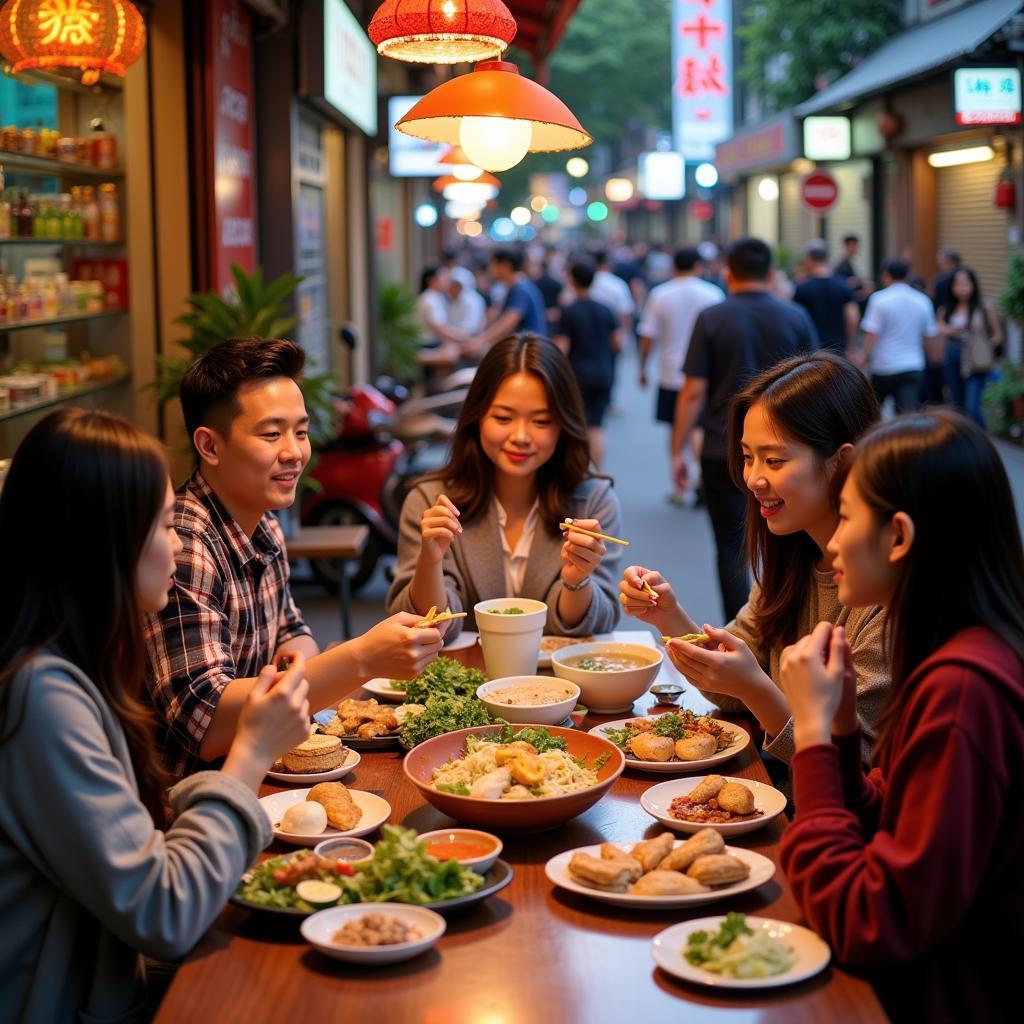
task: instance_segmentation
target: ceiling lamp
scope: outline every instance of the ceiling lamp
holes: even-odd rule
[[[58,71],[70,69],[81,73],[82,84],[91,85],[98,81],[102,71],[124,77],[127,67],[139,58],[145,45],[146,32],[142,16],[131,0],[10,0],[0,12],[0,53],[10,64],[13,73],[31,69]]]
[[[484,61],[468,74],[444,82],[418,101],[394,127],[416,138],[453,145],[460,144],[471,162],[489,171],[505,170],[521,161],[527,152],[553,152],[585,147],[593,141],[564,103],[540,85],[521,76],[513,63],[500,61]]]
[[[458,179],[453,175],[445,175],[434,180],[433,187],[436,191],[440,191],[446,200],[459,202],[483,204],[496,197],[500,190],[500,180],[489,173],[482,172],[480,178],[474,181],[465,181]]]
[[[410,62],[450,64],[485,60],[501,55],[516,34],[517,24],[503,0],[385,0],[371,19],[368,32],[380,55]]]
[[[484,173],[483,169],[470,162],[461,147],[455,145],[437,162],[450,167],[450,173],[460,180],[467,181],[477,180]]]

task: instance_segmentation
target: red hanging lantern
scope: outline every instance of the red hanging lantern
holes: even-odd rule
[[[499,57],[516,34],[517,24],[503,0],[384,0],[371,20],[367,33],[381,55],[404,61],[431,63],[450,63],[475,62]]]
[[[69,69],[80,71],[83,84],[94,84],[104,70],[123,77],[127,67],[138,59],[145,45],[145,26],[142,16],[131,0],[9,0],[0,11],[0,53],[11,65],[12,73],[30,69],[62,70]]]
[[[1016,206],[1016,189],[1015,182],[1011,174],[1004,174],[997,182],[995,194],[995,206],[998,208],[1013,210]]]

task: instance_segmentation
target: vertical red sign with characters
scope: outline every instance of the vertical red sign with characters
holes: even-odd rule
[[[250,272],[256,267],[255,194],[253,178],[253,111],[252,30],[251,17],[240,0],[206,0],[209,122],[213,155],[213,179],[211,249],[212,286],[222,294],[234,287],[230,267],[234,262]]]

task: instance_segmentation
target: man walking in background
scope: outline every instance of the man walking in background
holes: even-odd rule
[[[504,286],[506,290],[503,310],[493,322],[463,348],[464,354],[469,358],[477,361],[498,341],[516,332],[531,332],[547,338],[549,334],[543,297],[535,284],[523,271],[524,257],[520,251],[513,249],[498,249],[492,254],[488,268],[490,277]]]
[[[897,414],[918,408],[923,385],[926,361],[924,348],[937,337],[937,330],[932,303],[926,295],[912,288],[907,282],[909,264],[904,260],[890,259],[882,267],[882,281],[886,287],[870,296],[861,326],[863,333],[863,349],[856,362],[870,370],[870,379],[880,403],[892,396]]]
[[[653,288],[645,306],[638,330],[639,348],[640,386],[646,389],[648,382],[646,365],[653,346],[659,345],[659,374],[655,416],[657,421],[668,424],[670,440],[678,396],[684,380],[682,369],[696,318],[707,307],[723,301],[725,297],[721,289],[701,279],[703,267],[697,248],[685,246],[676,250],[673,259],[674,277]],[[683,457],[687,462],[687,486],[684,490],[676,484],[674,472],[669,500],[676,504],[694,503],[699,477],[699,460],[703,430],[696,425],[690,434],[690,444],[683,450]]]
[[[845,281],[831,272],[828,265],[828,251],[824,240],[812,240],[805,245],[805,263],[808,275],[795,289],[793,300],[807,310],[817,330],[821,347],[843,355],[854,348],[860,315],[860,310],[853,292]]]
[[[746,495],[734,485],[728,470],[728,409],[731,398],[758,373],[784,359],[819,348],[816,328],[804,308],[770,295],[771,251],[762,240],[749,237],[734,241],[728,252],[725,273],[729,294],[725,300],[701,311],[696,320],[683,369],[685,379],[678,398],[672,444],[674,475],[680,488],[687,487],[688,469],[682,453],[703,409],[705,434],[701,460],[704,494],[715,538],[719,582],[726,621],[733,619],[748,598],[749,584],[744,538]]]

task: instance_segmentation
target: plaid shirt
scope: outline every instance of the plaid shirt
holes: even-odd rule
[[[174,588],[164,611],[145,617],[148,668],[147,681],[150,697],[163,726],[157,738],[168,768],[178,777],[197,769],[201,744],[225,686],[236,678],[255,677],[284,642],[300,636],[312,636],[292,598],[283,533],[274,515],[264,514],[251,540],[233,519],[198,471],[178,490],[174,526],[185,548],[178,559]]]

